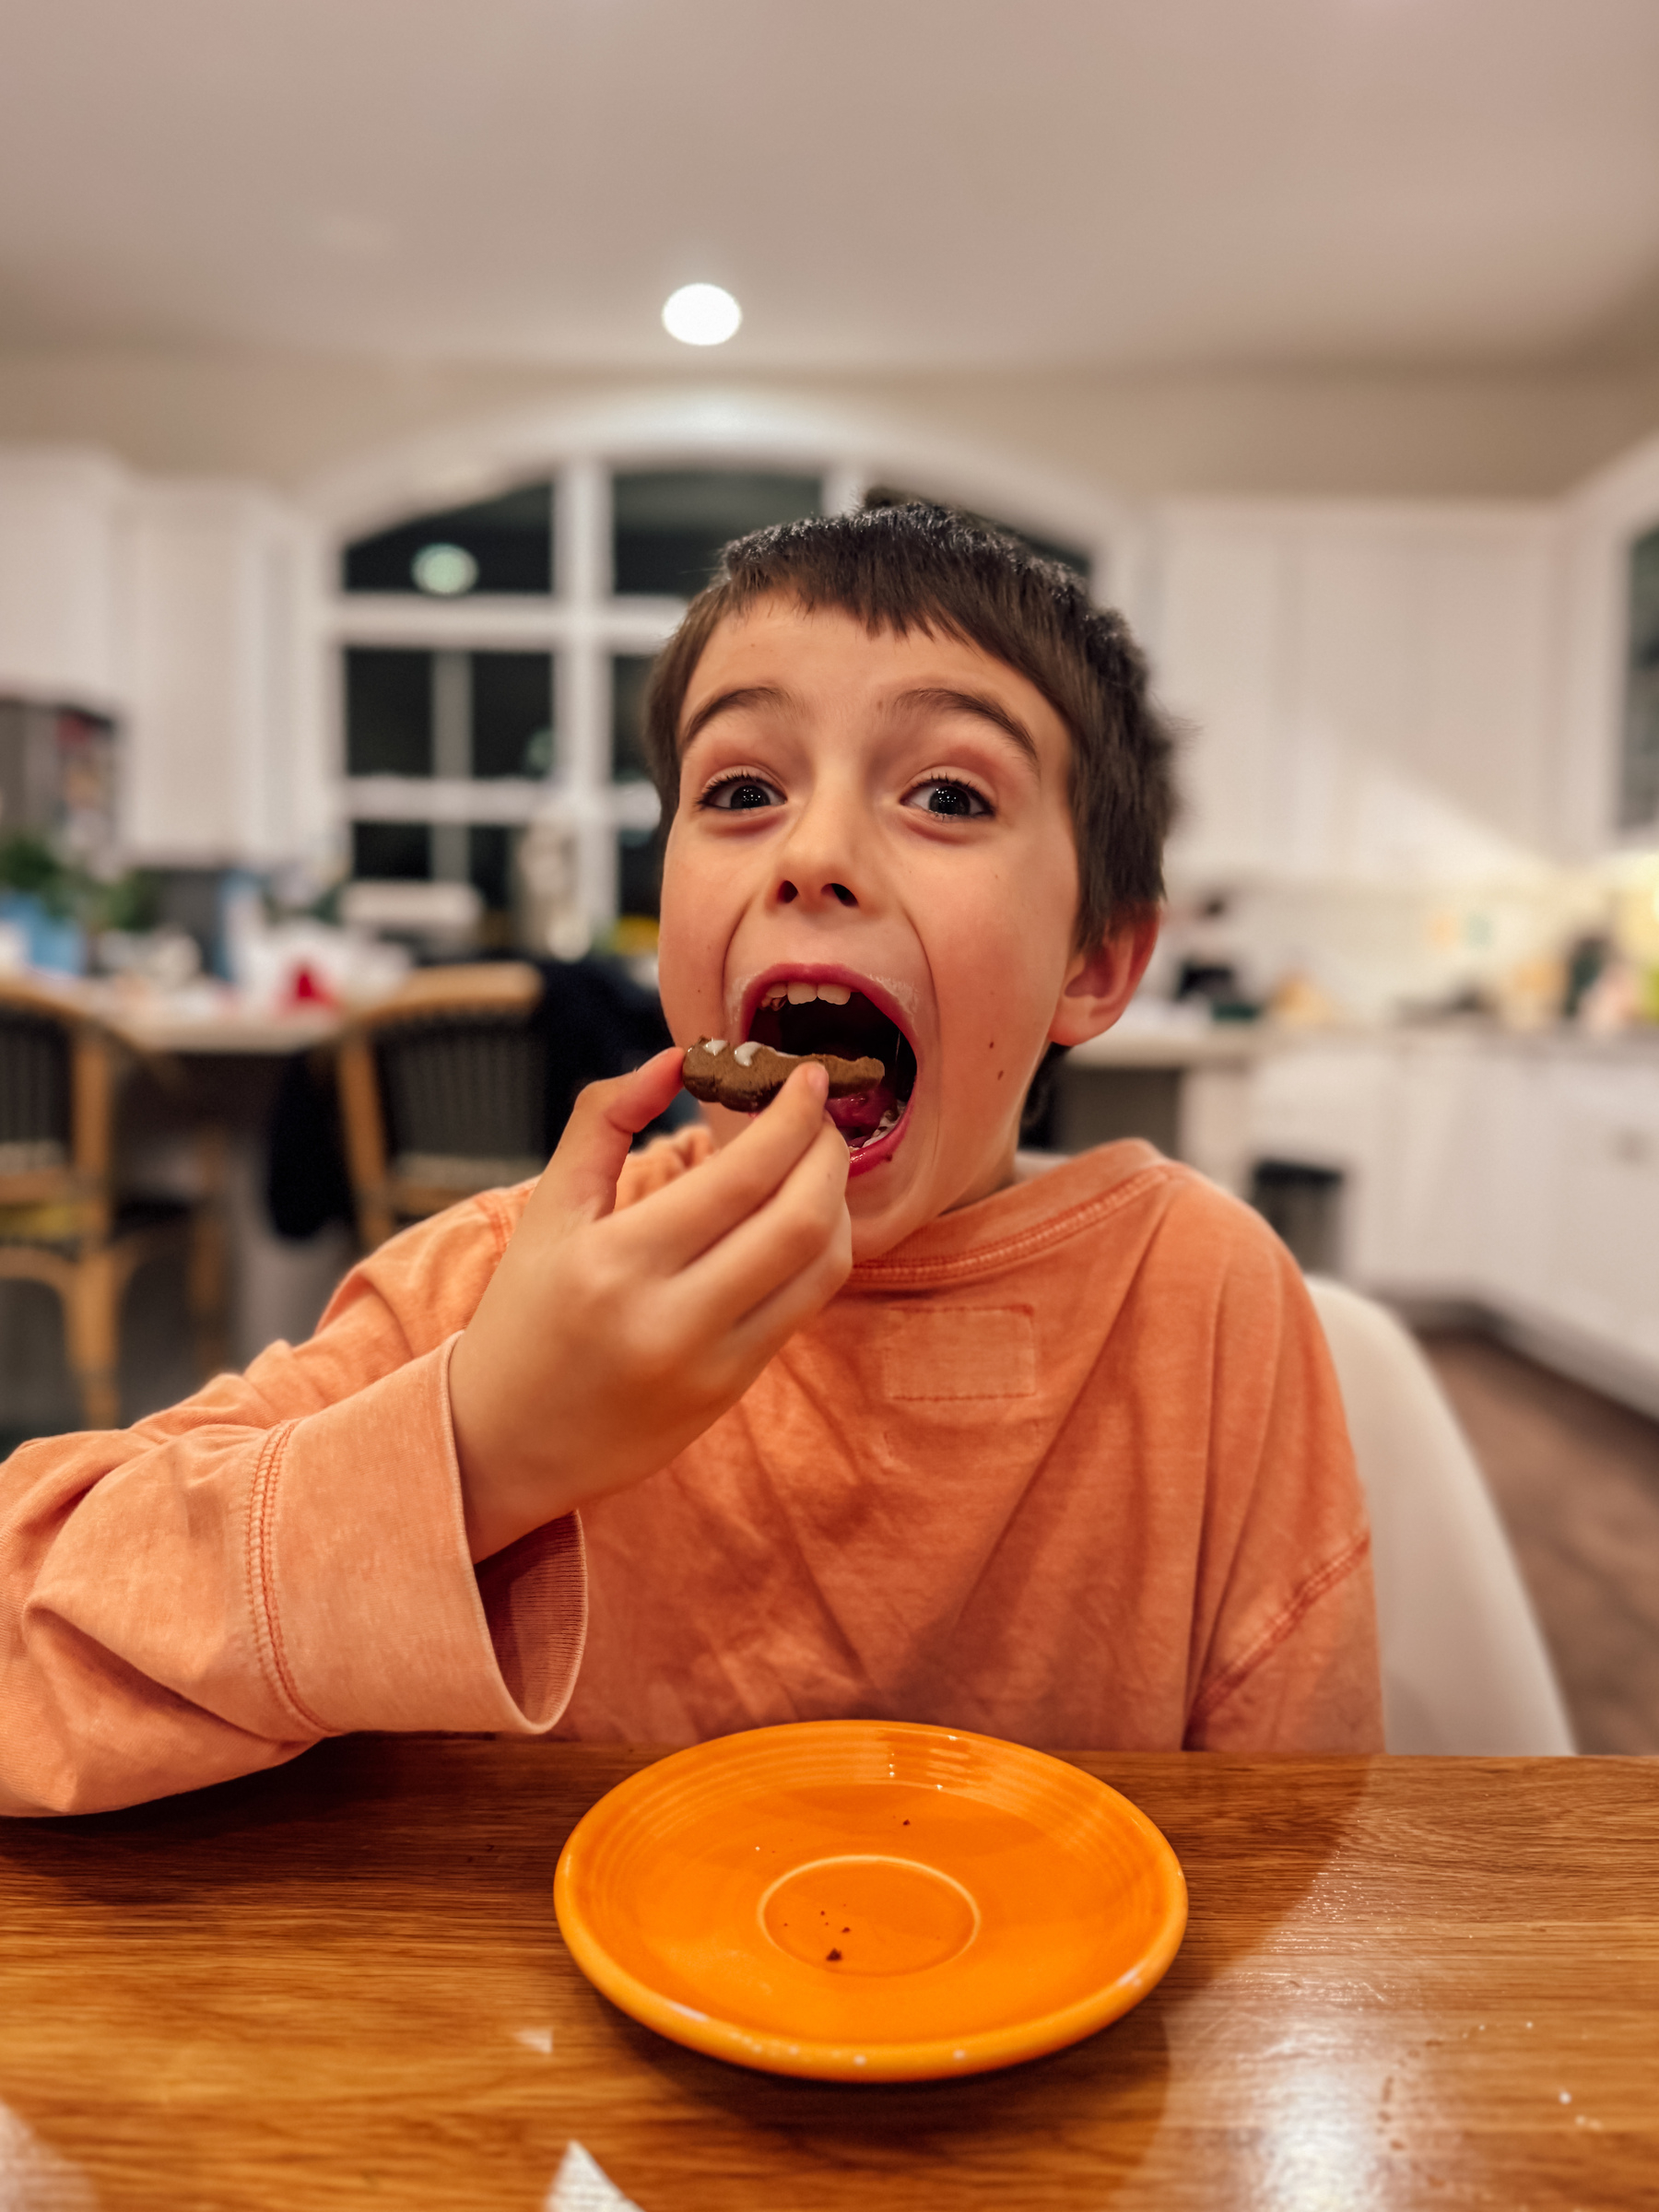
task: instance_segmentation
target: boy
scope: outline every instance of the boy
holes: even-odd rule
[[[1022,1182],[1014,1164],[1022,1098],[1045,1050],[1099,1034],[1123,1012],[1153,947],[1170,758],[1127,633],[1056,569],[946,512],[911,503],[773,529],[736,544],[659,663],[649,715],[666,824],[660,980],[672,1032],[881,1058],[877,1097],[827,1104],[824,1073],[810,1064],[752,1121],[710,1108],[708,1125],[630,1157],[630,1145],[678,1088],[677,1052],[586,1092],[539,1182],[473,1200],[394,1239],[347,1277],[309,1345],[283,1347],[135,1430],[26,1445],[0,1478],[0,1807],[22,1813],[110,1806],[283,1760],[323,1734],[361,1728],[500,1729],[673,1743],[777,1720],[862,1714],[925,1718],[1059,1747],[1378,1748],[1382,1731],[1365,1523],[1324,1342],[1290,1259],[1247,1210],[1136,1141],[1102,1147]]]

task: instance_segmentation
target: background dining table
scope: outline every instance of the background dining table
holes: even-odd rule
[[[669,2043],[611,2007],[576,1971],[552,1912],[553,1866],[575,1819],[650,1750],[484,1739],[354,1737],[329,1742],[278,1771],[124,1813],[0,1824],[0,2208],[62,2208],[542,2207],[568,2144],[578,2140],[643,2212],[1159,2206],[1159,2212],[1426,2206],[1613,2207],[1659,2205],[1659,1761],[1079,1757],[1156,1819],[1181,1856],[1191,1889],[1190,1928],[1169,1976],[1135,2011],[1077,2047],[996,2075],[908,2087],[821,2085],[746,2072]]]

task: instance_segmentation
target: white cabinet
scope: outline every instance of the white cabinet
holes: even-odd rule
[[[1477,1196],[1478,1230],[1469,1293],[1498,1312],[1542,1312],[1547,1305],[1549,1273],[1547,1247],[1548,1186],[1554,1161],[1552,1060],[1546,1051],[1522,1041],[1492,1041],[1483,1054],[1481,1088],[1471,1117],[1468,1141],[1460,1149]]]
[[[1556,1319],[1618,1353],[1659,1370],[1659,1066],[1559,1065],[1550,1069],[1548,1145],[1543,1185],[1545,1194],[1543,1306]]]
[[[1486,1227],[1478,1163],[1490,1065],[1485,1041],[1454,1035],[1403,1038],[1390,1050],[1386,1112],[1381,1151],[1373,1166],[1366,1239],[1356,1253],[1357,1267],[1373,1286],[1409,1297],[1466,1296],[1477,1269]]]
[[[1340,1273],[1360,1282],[1371,1280],[1373,1256],[1384,1240],[1387,1202],[1386,1170],[1395,1084],[1389,1045],[1357,1040],[1310,1038],[1265,1055],[1253,1071],[1248,1113],[1249,1147],[1254,1161],[1282,1160],[1337,1171],[1343,1179],[1340,1205]]]
[[[120,704],[118,662],[119,603],[119,522],[127,479],[115,465],[98,454],[41,447],[0,448],[0,693],[107,712]]]
[[[1417,1297],[1467,1295],[1484,1234],[1481,1180],[1476,1171],[1475,1134],[1481,1123],[1488,1059],[1478,1040],[1435,1036],[1362,1039],[1313,1036],[1265,1056],[1254,1071],[1248,1115],[1253,1157],[1297,1161],[1342,1172],[1340,1264],[1343,1274],[1369,1289]]]
[[[313,543],[305,526],[281,502],[244,487],[136,479],[100,455],[35,447],[0,449],[0,693],[109,712],[122,727],[122,840],[135,858],[185,864],[256,863],[303,849],[316,836],[317,795],[327,785],[321,756],[318,651],[303,598],[312,581]]]
[[[1291,547],[1270,512],[1240,506],[1174,508],[1163,514],[1156,538],[1157,602],[1148,637],[1159,694],[1186,723],[1180,773],[1186,809],[1172,851],[1191,872],[1224,877],[1252,875],[1273,865],[1281,833],[1274,805],[1282,803],[1278,764],[1285,735],[1285,670],[1289,643]]]
[[[1316,1037],[1265,1053],[1251,1076],[1248,1124],[1252,1157],[1296,1159],[1343,1172],[1341,1271],[1365,1291],[1405,1299],[1472,1300],[1527,1333],[1532,1347],[1650,1409],[1659,1410],[1659,1050],[1597,1046],[1567,1040],[1406,1033],[1378,1040]]]
[[[1281,876],[1380,883],[1445,880],[1500,869],[1557,842],[1552,721],[1557,648],[1558,523],[1545,507],[1178,501],[1162,509],[1157,535],[1159,590],[1149,637],[1160,695],[1191,726],[1185,770],[1189,811],[1172,856],[1188,876]]]
[[[256,863],[292,852],[305,838],[296,802],[317,781],[314,648],[301,618],[310,547],[290,511],[263,495],[232,485],[150,482],[135,489],[126,521],[124,690],[129,710],[126,841],[135,856],[177,864]]]

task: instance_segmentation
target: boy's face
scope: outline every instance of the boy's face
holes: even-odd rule
[[[1150,945],[1083,956],[1073,949],[1079,880],[1067,791],[1070,741],[1060,717],[1029,680],[973,645],[944,636],[871,634],[850,615],[771,599],[717,629],[695,670],[682,711],[680,801],[666,841],[659,979],[669,1024],[682,1047],[702,1035],[881,1057],[888,1077],[874,1100],[831,1107],[852,1147],[847,1194],[857,1257],[874,1257],[943,1212],[987,1194],[1010,1181],[1025,1089],[1050,1038],[1071,1043],[1109,1025],[1131,993]],[[742,1126],[740,1117],[708,1109],[719,1137]]]

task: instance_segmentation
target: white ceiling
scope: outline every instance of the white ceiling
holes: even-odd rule
[[[727,284],[748,318],[720,368],[1535,365],[1659,350],[1659,0],[0,0],[0,343],[184,344],[629,367],[693,363],[658,327],[660,300],[689,278]]]

